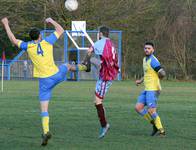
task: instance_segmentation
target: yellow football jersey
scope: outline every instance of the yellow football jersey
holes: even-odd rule
[[[34,77],[43,78],[49,77],[57,73],[58,71],[58,67],[55,65],[53,55],[53,46],[56,41],[59,37],[58,33],[56,32],[54,32],[47,37],[36,43],[33,41],[27,42],[19,41],[18,46],[20,48],[27,51],[28,54],[33,63],[34,67],[33,73]]]
[[[144,57],[143,62],[144,78],[144,83],[146,92],[147,91],[154,91],[161,90],[160,80],[158,76],[158,74],[154,69],[155,67],[160,66],[160,64],[156,57],[153,55],[152,55],[148,57]]]

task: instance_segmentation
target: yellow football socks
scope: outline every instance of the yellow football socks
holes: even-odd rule
[[[163,130],[164,132],[163,128],[160,117],[159,117],[158,113],[154,112],[156,113],[154,113],[150,116],[153,118],[154,122],[155,125],[158,130]]]
[[[49,133],[49,116],[45,116],[43,117],[42,118],[42,122],[43,132],[45,135],[48,131]]]
[[[152,120],[153,120],[151,116],[146,109],[141,110],[143,111],[138,112],[140,115],[144,117],[147,121],[152,122]]]
[[[151,114],[147,113],[143,116],[147,121],[151,122],[153,120],[150,115]]]
[[[158,115],[154,120],[155,126],[156,126],[158,130],[163,129],[163,128],[160,117]]]
[[[41,114],[42,120],[42,124],[43,132],[45,135],[48,131],[49,133],[49,116],[48,112],[42,112]]]

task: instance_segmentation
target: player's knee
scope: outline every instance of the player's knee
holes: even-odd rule
[[[156,113],[156,108],[149,108],[148,111],[151,115],[155,113]]]
[[[135,111],[137,112],[141,112],[139,111],[143,110],[143,107],[139,104],[136,104],[135,107]]]
[[[67,68],[68,71],[70,71],[71,67],[71,65],[69,64],[64,64]]]
[[[98,98],[100,97],[95,96],[95,101],[93,102],[97,105],[102,104],[103,99]]]
[[[48,108],[49,102],[48,100],[44,101],[41,101],[40,104],[42,113],[43,112],[48,112]]]
[[[71,68],[71,65],[69,64],[64,64],[60,66],[65,66],[69,72]]]
[[[102,101],[95,101],[94,103],[97,105],[102,104]]]

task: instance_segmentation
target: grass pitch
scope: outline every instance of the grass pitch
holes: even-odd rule
[[[151,129],[151,125],[147,122],[134,111],[134,107],[138,95],[144,86],[136,87],[133,81],[114,82],[111,88],[107,94],[104,102],[107,113],[108,120],[111,126],[110,130],[104,139],[98,141],[99,124],[95,108],[93,103],[95,82],[94,81],[84,82],[66,82],[62,83],[55,88],[53,92],[53,96],[49,106],[50,122],[50,130],[53,136],[46,148],[41,146],[41,122],[38,97],[38,81],[5,81],[5,90],[0,97],[0,150],[37,150],[41,149],[50,150],[144,150],[187,150],[196,149],[196,83],[192,82],[163,82],[163,90],[160,96],[158,104],[159,114],[165,127],[167,136],[165,138],[153,137],[149,136]]]

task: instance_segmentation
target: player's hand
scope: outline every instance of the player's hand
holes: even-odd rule
[[[44,21],[47,23],[51,23],[55,21],[51,18],[48,18]]]
[[[135,82],[136,86],[139,86],[141,84],[141,80],[136,80]]]
[[[3,17],[5,18],[1,19],[2,24],[6,25],[7,24],[10,22],[8,21],[7,17]]]

